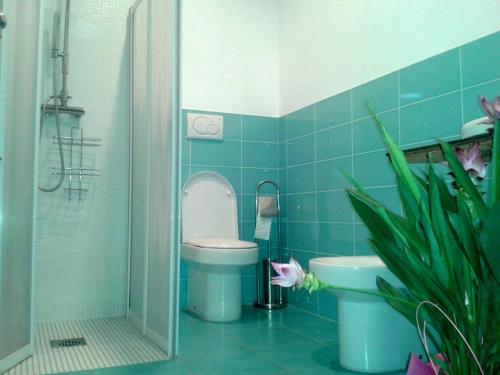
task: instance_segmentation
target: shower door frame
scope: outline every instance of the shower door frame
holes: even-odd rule
[[[129,17],[130,43],[130,134],[130,146],[129,217],[129,275],[127,289],[127,318],[139,331],[158,345],[171,359],[177,355],[178,338],[179,274],[180,265],[179,244],[180,233],[178,208],[180,185],[180,158],[179,125],[181,120],[180,97],[180,0],[171,0],[166,7],[170,7],[171,13],[159,23],[160,15],[151,10],[156,6],[160,8],[165,5],[162,0],[137,0],[131,8]],[[161,88],[171,91],[170,103],[171,107],[170,119],[171,123],[170,156],[171,178],[170,211],[169,269],[165,270],[169,275],[169,285],[163,289],[168,289],[169,302],[168,317],[165,313],[165,319],[169,318],[167,337],[157,333],[148,326],[148,288],[150,283],[148,275],[149,269],[150,219],[151,197],[151,162],[159,162],[151,157],[151,134],[152,82],[153,60],[160,58],[170,57],[171,69],[170,86]],[[133,232],[133,180],[134,102],[134,33],[135,12],[142,4],[147,4],[148,16],[146,57],[147,63],[147,107],[146,131],[148,132],[147,169],[146,175],[148,180],[147,195],[147,223],[146,236],[144,244],[145,250],[142,280],[143,284],[142,309],[140,316],[131,309],[132,270]],[[172,47],[171,56],[163,50],[164,54],[152,56],[153,38],[152,24],[165,24],[170,18],[172,22],[171,31],[174,35],[168,35]],[[158,80],[164,82],[166,77],[155,71],[159,75]],[[166,32],[163,28],[160,33],[165,38]],[[161,42],[161,36],[155,35]],[[162,121],[168,120],[163,117]]]
[[[33,163],[34,167],[32,203],[32,211],[31,244],[30,248],[31,254],[31,263],[28,270],[30,277],[28,284],[30,285],[29,302],[29,342],[25,345],[19,348],[0,360],[0,374],[15,366],[23,361],[33,355],[35,335],[34,312],[34,286],[35,249],[36,227],[37,204],[38,168],[38,157],[39,147],[38,142],[34,142],[34,158]],[[42,7],[41,2],[32,2],[33,13],[37,18],[34,24],[39,26],[33,31],[36,33],[34,39],[36,44],[33,58],[36,63],[36,71],[33,71],[34,77],[35,103],[26,102],[26,105],[33,105],[32,109],[34,116],[31,123],[36,124],[40,114],[39,106],[36,104],[41,92],[41,87],[38,78],[41,72],[41,46],[42,36],[41,29]],[[8,36],[8,27],[12,28],[12,23],[9,23],[0,38],[0,102],[5,104],[7,99],[7,89],[9,86],[7,83],[8,63],[5,56],[6,47],[4,42]],[[0,211],[1,215],[0,220],[0,283],[2,275],[3,218],[3,205],[4,193],[3,189],[4,179],[4,154],[5,152],[3,144],[5,140],[0,138],[2,144],[0,147]],[[6,11],[7,21],[11,21],[15,8],[5,7],[8,2],[13,0],[0,0],[0,12]],[[7,111],[0,114],[0,137],[5,138],[5,118]],[[33,124],[33,131],[35,139],[38,140],[39,130],[37,126]],[[12,37],[25,37],[24,33],[18,33],[18,35],[12,35],[9,40],[12,44]]]

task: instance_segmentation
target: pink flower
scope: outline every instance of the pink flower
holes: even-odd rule
[[[436,363],[432,364],[430,363],[425,363],[416,355],[412,353],[407,368],[406,375],[435,375],[436,373],[440,373],[440,367]],[[446,362],[445,358],[440,354],[435,354],[434,359],[442,362]]]
[[[290,258],[289,264],[283,263],[277,263],[273,262],[271,263],[273,267],[279,276],[273,277],[271,281],[272,285],[278,285],[282,287],[300,287],[304,281],[306,275],[299,263],[292,258]]]
[[[455,152],[458,159],[462,165],[465,171],[467,171],[470,177],[474,180],[477,178],[482,180],[486,175],[486,165],[481,156],[480,149],[480,145],[477,141],[473,146],[466,150],[457,148]]]
[[[488,117],[488,123],[492,123],[496,120],[500,119],[500,96],[499,96],[495,98],[490,102],[489,103],[485,96],[479,96],[478,98],[479,104],[482,109],[484,112]]]

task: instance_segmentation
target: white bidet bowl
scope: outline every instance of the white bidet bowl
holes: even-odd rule
[[[388,305],[383,298],[355,292],[331,290],[338,299],[339,349],[339,359],[340,365],[350,370],[364,372],[386,372],[404,369],[407,363],[410,352],[419,352],[420,344],[416,330],[413,325]],[[309,268],[319,279],[333,286],[361,289],[376,292],[376,277],[380,276],[396,287],[403,287],[400,281],[388,270],[386,266],[378,256],[354,256],[350,257],[326,257],[310,259]]]

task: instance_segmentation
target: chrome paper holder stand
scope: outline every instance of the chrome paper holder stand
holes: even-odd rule
[[[258,213],[260,192],[261,188],[265,185],[270,185],[274,187],[277,204],[277,255],[277,259],[272,259],[272,253],[271,240],[267,240],[267,258],[262,259],[262,265],[259,261],[256,265],[256,288],[257,292],[256,301],[253,306],[258,309],[273,310],[287,307],[286,294],[282,288],[276,285],[271,285],[271,279],[273,271],[271,261],[282,263],[283,260],[281,244],[280,202],[280,190],[278,185],[274,182],[270,180],[263,180],[257,184],[256,191],[256,207],[255,216],[256,222]],[[262,291],[261,288],[261,281],[262,283]]]
[[[95,138],[83,138],[83,130],[79,127],[73,127],[71,130],[71,137],[61,137],[60,143],[64,146],[69,146],[69,166],[64,168],[64,176],[68,176],[68,187],[63,190],[68,192],[68,200],[72,201],[74,191],[78,193],[78,200],[82,201],[82,193],[89,190],[86,188],[82,187],[82,177],[94,177],[101,176],[101,170],[93,168],[83,168],[83,151],[84,147],[101,147],[101,139]],[[61,171],[57,168],[51,168],[54,170],[53,175],[60,175]],[[53,144],[58,144],[59,140],[55,137],[53,137]],[[74,154],[75,148],[78,156],[75,159]]]

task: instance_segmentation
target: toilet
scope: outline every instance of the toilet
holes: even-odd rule
[[[410,353],[418,353],[422,351],[416,328],[403,317],[389,306],[383,298],[353,292],[331,290],[337,298],[338,304],[339,345],[339,361],[341,366],[352,371],[367,372],[386,372],[404,369],[408,361]],[[331,285],[335,286],[377,291],[376,276],[382,277],[392,285],[396,287],[403,287],[402,283],[392,274],[378,256],[344,256],[340,257],[323,257],[310,259],[309,270],[315,274],[319,279]]]
[[[257,263],[258,259],[258,247],[256,243],[239,240],[237,205],[237,197],[233,188],[229,182],[219,174],[211,172],[202,172],[192,176],[185,185],[182,192],[182,234],[181,257],[187,264],[188,268],[187,309],[206,321],[225,322],[237,320],[241,317],[242,305],[241,275],[244,268]]]

